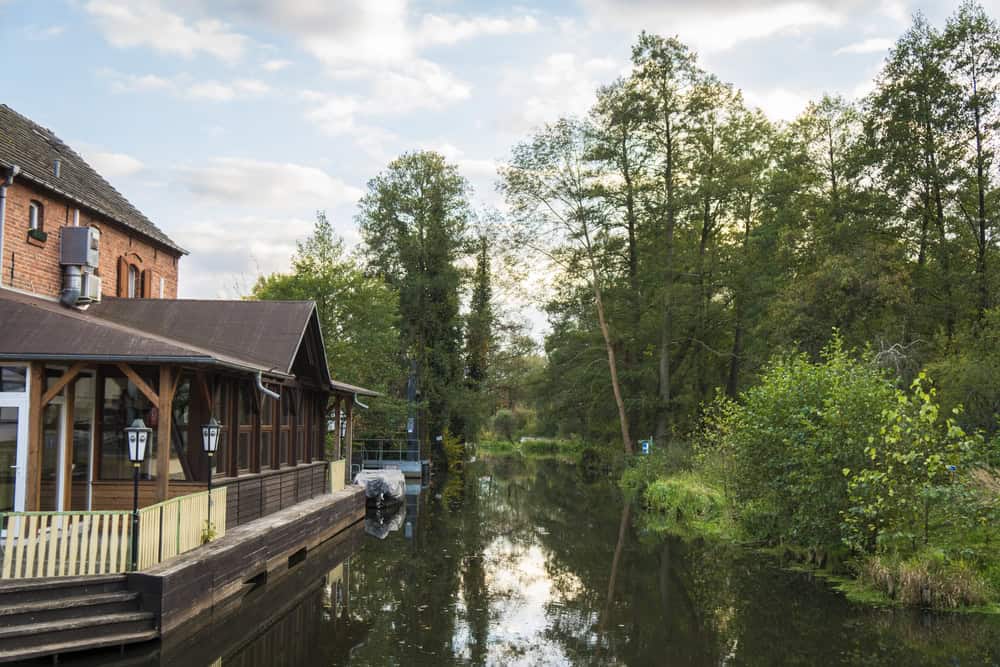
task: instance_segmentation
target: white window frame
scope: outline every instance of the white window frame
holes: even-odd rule
[[[43,208],[41,204],[32,200],[29,204],[29,209],[28,222],[29,230],[41,230],[43,222]]]
[[[128,298],[136,298],[139,296],[140,276],[138,268],[134,264],[129,264],[127,271],[127,294]]]

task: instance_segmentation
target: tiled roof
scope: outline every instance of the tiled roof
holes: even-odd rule
[[[128,299],[109,298],[84,310],[64,307],[55,301],[0,288],[0,360],[75,360],[147,363],[213,364],[250,372],[260,372],[275,377],[292,377],[296,375],[293,366],[309,330],[319,336],[315,304],[310,301],[255,301]],[[378,392],[331,380],[324,355],[321,351],[315,365],[323,383],[336,392],[378,397]]]
[[[180,253],[187,254],[185,250],[175,243],[101,176],[81,157],[52,132],[18,113],[6,105],[0,104],[0,165],[7,166],[17,165],[23,171],[18,178],[26,178],[48,189],[66,197],[144,236]],[[61,162],[59,178],[53,175],[53,161],[58,158]]]

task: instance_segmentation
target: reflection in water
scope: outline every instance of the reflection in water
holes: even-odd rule
[[[362,524],[355,526],[357,541],[322,559],[311,556],[282,583],[269,584],[246,598],[242,609],[226,620],[175,645],[157,648],[147,664],[176,665],[332,665],[610,665],[766,665],[783,664],[1000,665],[1000,618],[974,615],[929,615],[907,610],[878,610],[853,605],[807,574],[781,571],[769,559],[722,545],[659,538],[640,529],[610,479],[586,479],[576,467],[555,460],[483,459],[411,497],[401,513],[405,527],[380,540],[364,535]],[[128,652],[128,664],[144,664],[138,651]]]

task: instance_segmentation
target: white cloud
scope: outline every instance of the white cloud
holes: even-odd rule
[[[484,35],[503,35],[531,33],[537,31],[539,27],[537,20],[529,15],[513,18],[476,16],[472,17],[426,14],[422,18],[416,37],[417,43],[431,45],[435,44],[450,45]]]
[[[355,202],[361,195],[361,191],[317,168],[293,163],[281,163],[242,158],[215,158],[206,166],[180,168],[181,182],[198,198],[229,205],[264,207],[276,209],[304,209],[325,208]]]
[[[225,102],[248,97],[260,96],[270,92],[270,87],[261,81],[249,79],[242,79],[227,83],[211,80],[192,84],[185,89],[184,94],[188,97],[194,99],[203,99],[213,101]]]
[[[592,26],[612,27],[634,33],[643,29],[667,35],[676,35],[700,51],[707,52],[723,51],[743,42],[783,34],[794,34],[809,30],[843,25],[852,9],[865,6],[864,0],[849,0],[835,4],[816,0],[676,0],[669,2],[658,0],[582,0]]]
[[[289,67],[293,63],[289,60],[279,59],[274,59],[263,62],[261,66],[266,72],[277,72]]]
[[[104,151],[82,144],[78,144],[85,160],[102,176],[110,180],[133,175],[144,169],[144,164],[139,160],[127,154]]]
[[[759,107],[767,116],[773,120],[791,121],[801,114],[812,100],[819,99],[820,95],[815,91],[790,90],[782,87],[776,87],[767,90],[759,91],[748,89],[743,90],[744,97],[751,106]]]
[[[171,78],[166,78],[151,74],[140,75],[128,74],[105,68],[98,71],[98,75],[110,82],[111,90],[116,93],[131,93],[154,92],[165,93],[194,100],[201,100],[217,102],[225,102],[262,96],[270,93],[273,89],[266,83],[256,79],[235,79],[231,81],[206,80],[200,81],[185,73],[179,74]]]
[[[148,47],[160,52],[188,57],[203,53],[233,64],[241,59],[248,42],[248,38],[231,30],[230,26],[216,19],[205,19],[189,22],[182,17],[163,8],[158,0],[91,0],[84,5],[85,11],[92,16],[107,41],[117,48]]]
[[[547,122],[555,121],[559,116],[585,114],[594,102],[597,88],[611,79],[619,68],[616,62],[607,58],[592,58],[569,52],[562,52],[549,55],[533,69],[526,72],[519,69],[510,69],[504,73],[500,86],[500,92],[511,101],[505,116],[500,119],[501,126],[508,131],[520,133]]]
[[[895,43],[894,39],[886,38],[870,38],[862,41],[853,43],[837,49],[833,55],[852,54],[865,54],[885,52],[892,48]]]

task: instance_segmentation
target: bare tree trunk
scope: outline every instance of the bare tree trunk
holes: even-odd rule
[[[605,314],[601,290],[596,270],[593,270],[593,286],[600,330],[604,339],[606,348],[613,392],[619,416],[622,436],[624,444],[624,450],[626,454],[632,454],[634,450],[629,427],[629,423],[622,395],[618,374],[616,357]]]

